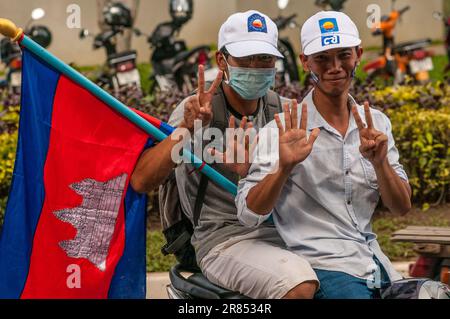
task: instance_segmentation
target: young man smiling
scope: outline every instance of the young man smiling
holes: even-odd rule
[[[266,128],[272,128],[272,140],[278,140],[278,146],[266,152],[261,148],[264,143],[260,138],[258,155],[246,178],[240,182],[237,202],[239,219],[247,226],[257,226],[272,214],[279,233],[292,251],[307,259],[318,275],[321,287],[315,298],[375,298],[379,282],[367,281],[376,271],[385,282],[402,279],[382,252],[371,227],[371,219],[380,196],[387,208],[393,213],[404,214],[410,210],[411,191],[406,174],[399,162],[399,157],[391,131],[391,123],[383,113],[369,108],[368,102],[360,107],[349,94],[349,89],[362,55],[361,42],[356,25],[343,13],[329,11],[318,13],[306,21],[301,30],[303,53],[301,57],[304,69],[310,73],[315,87],[304,100],[300,111],[295,102],[291,112],[286,104],[284,114],[276,117]]]

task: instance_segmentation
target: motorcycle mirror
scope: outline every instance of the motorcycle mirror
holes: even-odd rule
[[[299,25],[294,21],[291,21],[289,24],[289,28],[294,29]]]
[[[45,15],[45,10],[41,8],[37,8],[32,11],[31,16],[32,20],[38,20],[42,19]]]
[[[433,11],[433,18],[439,20],[441,20],[443,18],[443,14],[440,12],[435,11],[434,13]]]
[[[80,39],[83,39],[89,36],[90,32],[89,34],[89,30],[85,29],[83,29],[81,30],[79,35]]]
[[[289,2],[289,0],[278,0],[277,5],[278,3],[278,8],[281,10],[283,10],[288,6]]]

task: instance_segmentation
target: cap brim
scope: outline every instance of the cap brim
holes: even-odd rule
[[[241,57],[253,55],[263,54],[267,54],[275,56],[283,59],[283,55],[272,45],[266,42],[262,41],[243,41],[239,42],[232,43],[225,45],[228,52],[234,57]]]
[[[322,37],[317,38],[307,45],[303,52],[306,56],[325,51],[338,48],[346,48],[355,47],[361,44],[362,42],[361,40],[353,36],[347,35],[339,35],[340,39],[340,43],[336,44],[332,44],[324,46],[322,46]]]

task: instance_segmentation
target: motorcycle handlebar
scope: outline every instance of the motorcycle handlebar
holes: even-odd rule
[[[407,7],[406,5],[403,9],[399,10],[399,14],[402,15],[406,12],[410,10],[411,8],[409,5]]]
[[[274,20],[276,20],[277,27],[280,29],[283,29],[293,20],[297,17],[297,14],[292,14],[292,15],[285,18],[286,17],[280,17]]]

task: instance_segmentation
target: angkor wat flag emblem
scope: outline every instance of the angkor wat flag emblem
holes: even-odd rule
[[[13,180],[3,228],[0,239],[0,298],[144,298],[146,281],[145,224],[146,196],[136,194],[129,185],[130,178],[139,157],[150,141],[147,134],[99,100],[86,90],[59,73],[25,49],[23,59],[23,82],[18,149]]]
[[[69,257],[76,258],[86,258],[104,272],[106,268],[106,259],[114,230],[117,217],[120,208],[120,204],[128,175],[124,174],[118,177],[104,183],[89,179],[74,184],[70,187],[83,197],[83,202],[79,207],[61,210],[53,213],[61,220],[70,223],[77,229],[76,239],[60,242],[60,246],[64,249]]]

